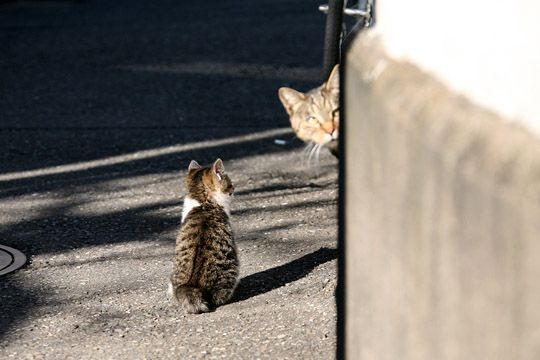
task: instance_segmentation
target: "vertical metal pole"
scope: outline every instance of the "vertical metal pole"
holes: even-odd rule
[[[334,65],[338,64],[340,60],[340,41],[342,29],[342,20],[343,16],[344,0],[329,0],[329,7],[327,15],[325,31],[325,44],[324,51],[323,72],[324,80],[327,79]]]

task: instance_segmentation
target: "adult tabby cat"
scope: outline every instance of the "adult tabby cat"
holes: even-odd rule
[[[339,65],[336,65],[325,83],[320,86],[305,93],[300,92],[290,88],[283,87],[279,89],[278,93],[281,101],[290,118],[290,122],[293,130],[300,139],[309,144],[314,144],[314,150],[319,150],[322,146],[326,147],[338,158],[339,107]]]
[[[203,168],[195,160],[190,163],[185,181],[186,191],[180,231],[176,241],[175,256],[169,289],[174,297],[188,313],[200,313],[210,311],[226,302],[231,296],[236,286],[239,273],[239,264],[236,247],[229,219],[230,213],[230,201],[234,190],[234,186],[225,171],[222,160],[217,159],[212,166]]]

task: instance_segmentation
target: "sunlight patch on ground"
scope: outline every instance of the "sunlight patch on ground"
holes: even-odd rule
[[[65,199],[55,194],[47,193],[36,193],[24,196],[10,198],[1,200],[0,212],[0,216],[2,219],[2,226],[7,226],[14,225],[20,222],[21,220],[20,214],[24,214],[24,221],[30,221],[41,217],[43,209],[51,207],[61,207],[64,203]]]
[[[203,141],[185,144],[180,144],[152,149],[145,150],[93,160],[76,163],[25,171],[16,172],[12,172],[0,175],[0,182],[25,179],[40,176],[53,175],[87,170],[101,167],[114,165],[128,162],[153,158],[161,156],[174,154],[186,151],[191,151],[209,148],[236,144],[269,138],[275,136],[280,136],[293,133],[290,128],[279,128],[243,135],[230,137],[222,139],[210,140]]]

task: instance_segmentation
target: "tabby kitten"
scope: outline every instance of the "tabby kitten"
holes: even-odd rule
[[[195,160],[190,163],[185,181],[186,191],[180,231],[176,241],[175,255],[169,289],[173,296],[187,312],[196,314],[211,311],[216,307],[225,303],[231,296],[236,286],[239,273],[239,263],[237,252],[229,219],[230,213],[230,202],[234,189],[232,182],[226,173],[221,159],[217,159],[212,166],[203,168]]]
[[[279,89],[278,93],[281,101],[290,118],[290,122],[293,130],[300,139],[309,144],[314,144],[313,150],[319,151],[322,146],[326,147],[338,158],[339,106],[339,65],[335,65],[327,81],[320,86],[305,93],[300,92],[290,88],[283,87]]]

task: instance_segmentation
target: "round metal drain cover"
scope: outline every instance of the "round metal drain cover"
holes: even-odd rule
[[[17,250],[4,245],[0,245],[0,276],[11,272],[19,268],[25,264],[26,260],[26,256],[21,252]]]

